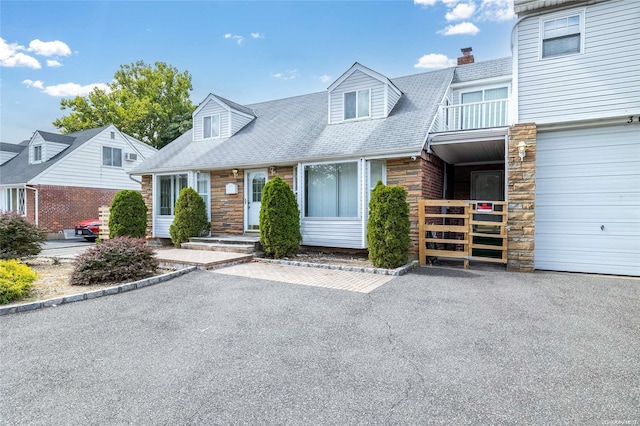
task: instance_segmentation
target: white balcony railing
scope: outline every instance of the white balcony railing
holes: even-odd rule
[[[491,128],[508,126],[509,122],[509,99],[500,99],[498,100],[486,101],[444,106],[444,105],[439,108],[436,132],[441,132],[465,130]]]

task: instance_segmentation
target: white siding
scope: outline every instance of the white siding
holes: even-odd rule
[[[390,114],[393,109],[398,101],[400,97],[400,94],[390,87],[388,87],[387,90],[387,115]]]
[[[63,144],[48,141],[44,143],[43,148],[42,157],[43,155],[43,161],[47,161],[64,150],[70,146],[67,144]]]
[[[540,59],[540,21],[547,19],[548,15],[525,19],[518,27],[519,122],[545,123],[618,116],[638,112],[640,108],[640,51],[637,47],[637,42],[640,38],[640,12],[636,0],[615,0],[562,12],[568,14],[584,11],[585,28],[583,53]]]
[[[640,276],[640,141],[638,137],[640,125],[634,123],[613,127],[540,133],[538,137],[536,155],[536,186],[535,269],[541,269]]]
[[[43,150],[42,154],[44,160],[45,156],[44,158],[45,153],[44,152],[45,148],[44,146],[45,142],[44,140],[39,133],[36,133],[30,142],[27,149],[29,150],[29,158],[28,160],[31,165],[34,161],[34,146],[39,145],[41,145]]]
[[[156,215],[154,219],[155,220],[154,227],[153,236],[157,238],[171,238],[170,236],[169,229],[174,219],[174,216],[162,216]]]
[[[203,117],[220,114],[220,137],[229,137],[230,123],[229,111],[213,99],[211,99],[207,104],[198,111],[198,114],[193,117],[193,130],[194,140],[203,140]]]
[[[302,244],[304,245],[328,247],[353,248],[362,248],[363,232],[362,219],[344,220],[311,219],[307,218],[303,218],[301,222]]]
[[[231,113],[231,136],[236,133],[250,122],[252,121],[252,118],[247,117],[243,115],[237,113],[232,110]]]
[[[13,158],[18,154],[14,152],[0,151],[0,165],[1,165]]]
[[[371,89],[371,103],[370,118],[381,118],[385,117],[385,93],[384,83],[358,70],[356,70],[330,93],[330,123],[339,123],[343,121],[344,117],[343,105],[344,99],[344,93],[365,89]]]
[[[115,139],[110,139],[110,132],[116,129],[112,127],[108,127],[99,134],[54,164],[28,183],[33,184],[90,187],[94,188],[117,189],[127,189],[140,190],[141,186],[129,178],[128,172],[145,160],[144,155],[138,155],[138,161],[122,161],[123,168],[102,166],[102,147],[106,146],[121,149],[123,154],[127,152],[134,152],[132,145],[121,136],[119,132],[115,131]]]

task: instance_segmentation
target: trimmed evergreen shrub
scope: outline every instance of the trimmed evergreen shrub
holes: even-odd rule
[[[119,283],[146,278],[155,274],[158,267],[158,261],[155,257],[152,249],[146,245],[145,239],[138,239],[126,237],[117,237],[92,246],[83,253],[76,259],[70,281],[72,285],[87,285],[105,283]]]
[[[263,191],[259,220],[260,234],[260,243],[267,256],[277,258],[295,256],[299,249],[299,245],[302,239],[300,229],[300,213],[294,193],[287,183],[277,176],[265,184]]]
[[[46,240],[46,233],[34,224],[27,221],[24,217],[12,212],[0,212],[0,259],[16,259],[24,257],[36,255],[42,251],[42,245]]]
[[[28,266],[14,259],[12,260],[0,260],[0,304],[5,304],[28,295],[33,283],[36,279],[38,275],[36,271],[34,271]]]
[[[140,192],[133,190],[121,190],[115,194],[110,207],[109,224],[109,237],[114,238],[124,236],[136,238],[143,238],[146,236],[147,216],[147,208]]]
[[[187,242],[190,237],[197,237],[207,235],[211,228],[211,224],[208,220],[206,206],[203,198],[192,188],[187,187],[181,190],[175,206],[175,218],[169,230],[172,241],[176,247],[180,247],[181,243]]]
[[[395,186],[386,186],[379,180],[373,191],[369,207],[368,234],[369,258],[375,267],[391,269],[404,265],[408,260],[408,252],[411,243],[409,233],[410,229],[409,208],[407,201],[407,193],[404,188]]]

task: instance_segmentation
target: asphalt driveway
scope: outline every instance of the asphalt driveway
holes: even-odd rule
[[[639,424],[640,410],[640,280],[550,273],[523,274],[431,268],[397,278],[367,294],[197,271],[159,285],[131,292],[57,307],[0,317],[0,420],[1,424],[339,424]]]

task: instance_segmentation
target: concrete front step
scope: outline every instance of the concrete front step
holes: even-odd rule
[[[224,244],[259,244],[260,239],[259,235],[250,235],[245,234],[241,235],[223,235],[207,237],[193,237],[188,240],[191,242],[215,243]]]
[[[208,242],[190,241],[189,242],[180,244],[182,249],[213,251],[223,252],[238,253],[252,254],[256,252],[256,248],[254,244],[245,244],[231,243],[227,244],[223,243]]]
[[[195,266],[199,269],[214,269],[222,267],[241,263],[250,262],[253,258],[253,254],[233,253],[228,253],[216,251],[189,250],[181,249],[165,249],[156,251],[156,257],[159,261],[161,267],[166,267],[176,269]]]

